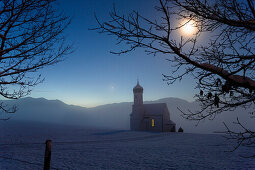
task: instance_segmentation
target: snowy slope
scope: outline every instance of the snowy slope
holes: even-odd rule
[[[44,144],[45,139],[53,139],[51,167],[59,169],[255,169],[255,159],[246,159],[239,157],[240,154],[247,155],[254,153],[252,149],[241,148],[233,152],[223,152],[232,148],[233,144],[229,141],[225,141],[223,137],[219,135],[167,133],[134,132],[121,130],[102,130],[88,129],[79,127],[63,126],[58,126],[47,124],[38,124],[40,123],[30,124],[17,122],[0,124],[0,170],[13,169],[17,170],[22,169],[42,169],[44,153]]]

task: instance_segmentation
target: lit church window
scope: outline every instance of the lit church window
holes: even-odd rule
[[[155,125],[155,120],[153,118],[151,121],[152,127],[156,126]]]

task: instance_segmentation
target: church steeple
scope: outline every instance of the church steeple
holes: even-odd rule
[[[133,88],[134,98],[134,105],[143,105],[143,88],[144,87],[140,86],[139,81],[137,78],[137,85]]]

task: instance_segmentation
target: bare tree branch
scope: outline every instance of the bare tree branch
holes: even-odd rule
[[[57,11],[55,4],[55,0],[7,0],[5,1],[0,1],[0,95],[9,99],[16,99],[28,95],[30,92],[30,87],[32,87],[43,81],[40,75],[35,74],[38,70],[48,65],[54,64],[62,60],[63,57],[71,52],[71,46],[66,43],[63,33],[66,28],[70,23],[70,18],[64,15],[61,11]],[[12,113],[14,110],[8,110],[0,104],[0,109],[5,112]]]
[[[196,88],[200,90],[200,94],[194,97],[201,102],[201,110],[197,112],[183,112],[183,115],[186,119],[199,121],[206,118],[212,119],[218,114],[224,111],[233,110],[239,107],[254,107],[255,99],[255,14],[253,1],[221,0],[212,1],[202,0],[159,0],[158,6],[154,8],[157,17],[153,18],[147,18],[140,15],[138,11],[134,11],[127,15],[123,15],[117,12],[115,7],[109,15],[111,20],[102,22],[96,17],[99,26],[94,29],[100,33],[104,33],[117,37],[117,44],[124,43],[127,48],[113,54],[123,54],[134,50],[137,48],[144,48],[147,54],[168,56],[167,61],[171,62],[172,74],[168,75],[163,74],[164,79],[169,85],[181,79],[185,76],[189,75],[193,76],[197,83]],[[185,38],[185,35],[178,37],[176,33],[180,32],[190,21],[194,21],[194,27],[198,30],[191,36]],[[253,134],[255,129],[250,129],[247,133]]]

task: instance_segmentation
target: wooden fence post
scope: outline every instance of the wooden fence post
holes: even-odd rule
[[[46,146],[45,150],[44,165],[44,170],[50,170],[50,165],[51,155],[52,141],[50,140],[46,140],[46,144],[45,142]]]

